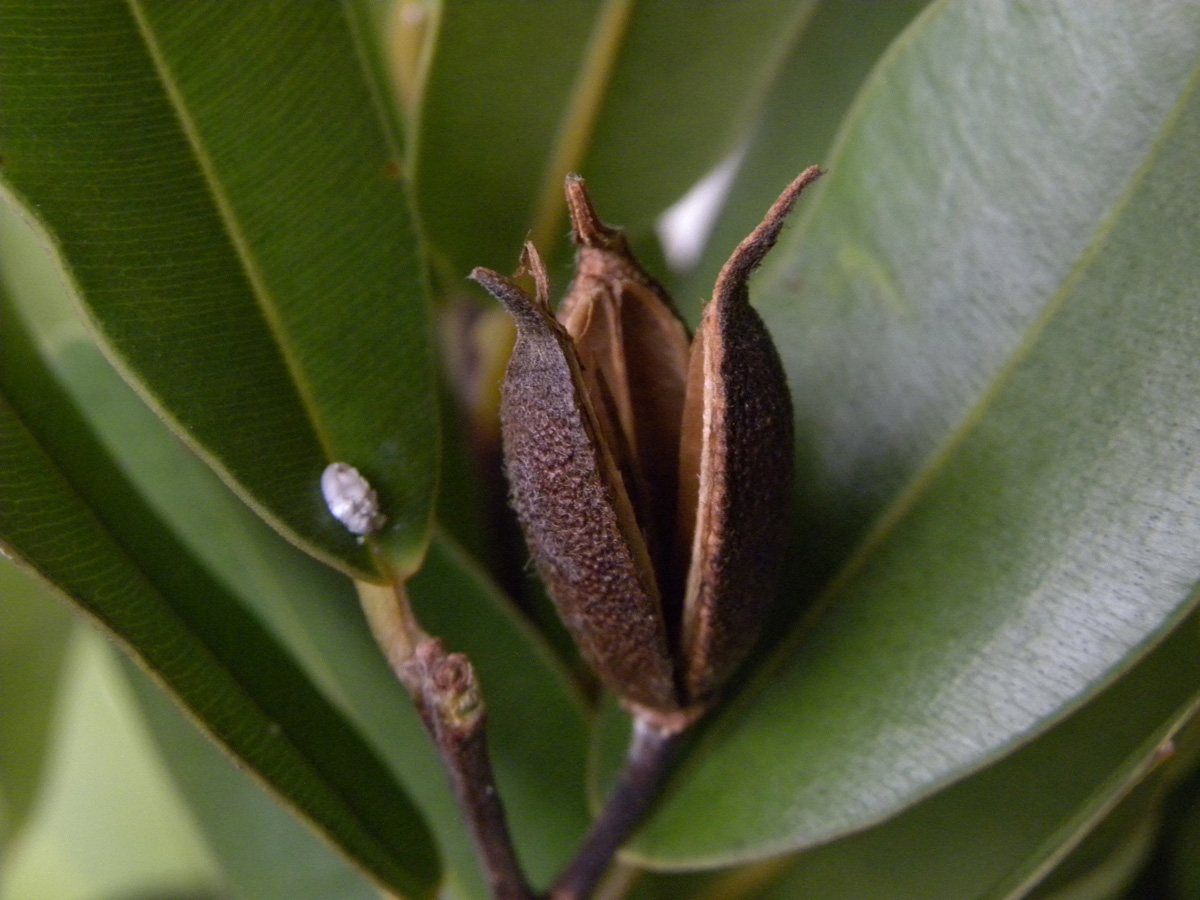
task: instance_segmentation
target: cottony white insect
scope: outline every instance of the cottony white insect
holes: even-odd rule
[[[321,476],[321,491],[331,514],[337,519],[352,533],[358,535],[369,535],[378,531],[386,521],[386,516],[380,511],[377,494],[370,484],[354,467],[342,462],[335,462],[326,467]]]

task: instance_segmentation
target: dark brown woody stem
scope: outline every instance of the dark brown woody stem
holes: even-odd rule
[[[534,894],[525,879],[514,850],[503,807],[495,785],[486,742],[485,724],[486,712],[472,666],[466,656],[460,653],[448,653],[440,640],[426,637],[418,643],[412,656],[398,673],[412,695],[424,724],[434,741],[448,774],[461,811],[466,820],[487,875],[494,900],[534,900]]]
[[[592,895],[616,852],[649,810],[684,738],[686,731],[663,731],[639,719],[635,719],[635,728],[622,773],[600,816],[594,823],[573,861],[554,883],[547,900],[585,900]]]

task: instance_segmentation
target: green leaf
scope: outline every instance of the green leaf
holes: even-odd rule
[[[32,819],[0,869],[0,896],[25,900],[91,900],[121,897],[215,898],[220,896],[221,875],[155,753],[111,651],[103,639],[84,628],[76,628],[66,657],[45,783]]]
[[[1059,861],[1081,843],[1107,812],[1161,771],[1172,737],[1200,709],[1200,625],[1194,616],[1131,671],[1064,721],[1005,759],[930,798],[887,823],[790,858],[786,869],[759,895],[762,900],[843,900],[963,900],[1023,896]],[[1124,829],[1125,837],[1136,836],[1136,829]]]
[[[0,557],[0,684],[5,685],[0,700],[0,857],[29,812],[41,782],[51,722],[70,622],[65,609],[53,601],[44,585],[7,559]]]
[[[688,4],[686,16],[672,0],[610,0],[592,5],[450,0],[441,4],[440,20],[417,129],[416,184],[425,226],[447,283],[456,284],[477,264],[505,271],[515,268],[522,240],[529,234],[548,258],[566,234],[563,180],[570,170],[584,175],[606,220],[634,228],[644,227],[735,145],[756,110],[780,61],[814,5],[812,0],[705,0]]]
[[[1062,898],[1114,896],[1166,896],[1182,816],[1200,760],[1200,716],[1193,715],[1159,750],[1149,776],[1134,788],[1116,807],[1028,896]],[[993,891],[996,896],[1012,897],[1025,896],[1030,878],[1011,878],[1008,892]],[[1147,686],[1147,690],[1161,690],[1160,685]],[[1130,708],[1141,699],[1131,697]]]
[[[0,143],[6,180],[49,226],[71,281],[116,360],[157,408],[259,512],[300,546],[347,571],[378,579],[365,549],[328,514],[318,489],[319,475],[328,460],[344,460],[361,469],[378,489],[391,522],[380,539],[399,570],[415,569],[428,537],[437,449],[428,313],[416,240],[399,171],[397,143],[384,129],[380,94],[366,77],[369,67],[339,5],[218,2],[195,6],[166,2],[38,3],[7,3],[0,12],[0,102],[6,108]]]
[[[436,855],[421,818],[361,737],[315,689],[288,655],[227,589],[170,531],[98,443],[41,360],[10,304],[0,301],[0,546],[53,584],[130,649],[216,737],[299,812],[382,883],[417,896],[428,894],[438,879]]]
[[[640,835],[638,854],[665,865],[712,865],[815,844],[878,822],[999,757],[1062,717],[1143,653],[1190,607],[1200,571],[1200,319],[1196,318],[1200,200],[1194,153],[1200,142],[1200,21],[1189,3],[1161,2],[1154,12],[1090,0],[1055,7],[937,2],[902,39],[860,96],[820,192],[751,291],[775,333],[796,392],[800,498],[788,601],[794,609],[827,583],[819,608],[767,660],[685,763],[676,789]]]
[[[397,17],[398,0],[344,0],[343,9],[354,39],[356,51],[360,53],[368,70],[369,81],[379,113],[391,138],[398,143],[402,141],[406,132],[404,117],[403,99],[400,95],[400,86],[389,61],[390,22]]]
[[[827,164],[829,171],[753,287],[753,295],[785,357],[797,407],[800,499],[797,572],[818,588],[857,546],[865,533],[972,415],[978,415],[1003,374],[1034,339],[1113,223],[1157,146],[1172,130],[1197,63],[1197,24],[1186,1],[1158,0],[1154,18],[1120,4],[1068,6],[1057,12],[1006,5],[995,14],[960,2],[937,2],[894,44],[856,101]]]
[[[1176,831],[1169,836],[1170,842],[1164,854],[1166,864],[1156,874],[1157,878],[1147,880],[1170,886],[1175,896],[1194,897],[1200,890],[1200,793],[1197,789],[1200,780],[1194,776],[1183,786],[1178,821]]]
[[[781,67],[763,105],[760,119],[751,130],[729,192],[708,238],[702,258],[688,274],[674,297],[689,316],[697,320],[700,303],[710,297],[720,269],[738,243],[756,227],[783,187],[809,165],[826,165],[835,134],[866,76],[894,37],[926,6],[929,0],[829,0],[819,4],[813,17]]]
[[[1037,900],[1113,900],[1124,896],[1153,853],[1161,830],[1161,812],[1157,804],[1161,779],[1152,777],[1138,787],[1031,893],[1028,883],[1017,882],[1008,890],[993,892],[992,896],[1018,900],[1027,897]]]

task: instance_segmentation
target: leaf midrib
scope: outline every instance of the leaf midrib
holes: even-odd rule
[[[381,133],[390,156],[402,165],[406,158],[403,150],[405,135],[399,115],[393,115],[389,112],[391,95],[386,86],[379,83],[367,47],[369,25],[356,10],[352,0],[341,0],[340,6],[354,50],[359,70],[380,126]]]
[[[242,228],[234,207],[225,190],[216,166],[203,141],[183,95],[161,49],[157,37],[144,13],[142,0],[127,0],[128,8],[145,45],[147,54],[157,73],[163,90],[175,114],[181,130],[195,158],[231,244],[241,264],[253,297],[300,399],[313,433],[326,458],[333,459],[332,442],[321,418],[314,413],[318,406],[304,368],[287,340],[288,332],[256,256]],[[393,144],[388,134],[388,145]]]

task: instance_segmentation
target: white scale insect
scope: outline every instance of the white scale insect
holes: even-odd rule
[[[377,494],[370,484],[354,467],[342,462],[335,462],[327,466],[322,474],[320,483],[323,496],[331,514],[343,524],[354,535],[365,536],[378,532],[386,522],[386,517],[380,510]]]

